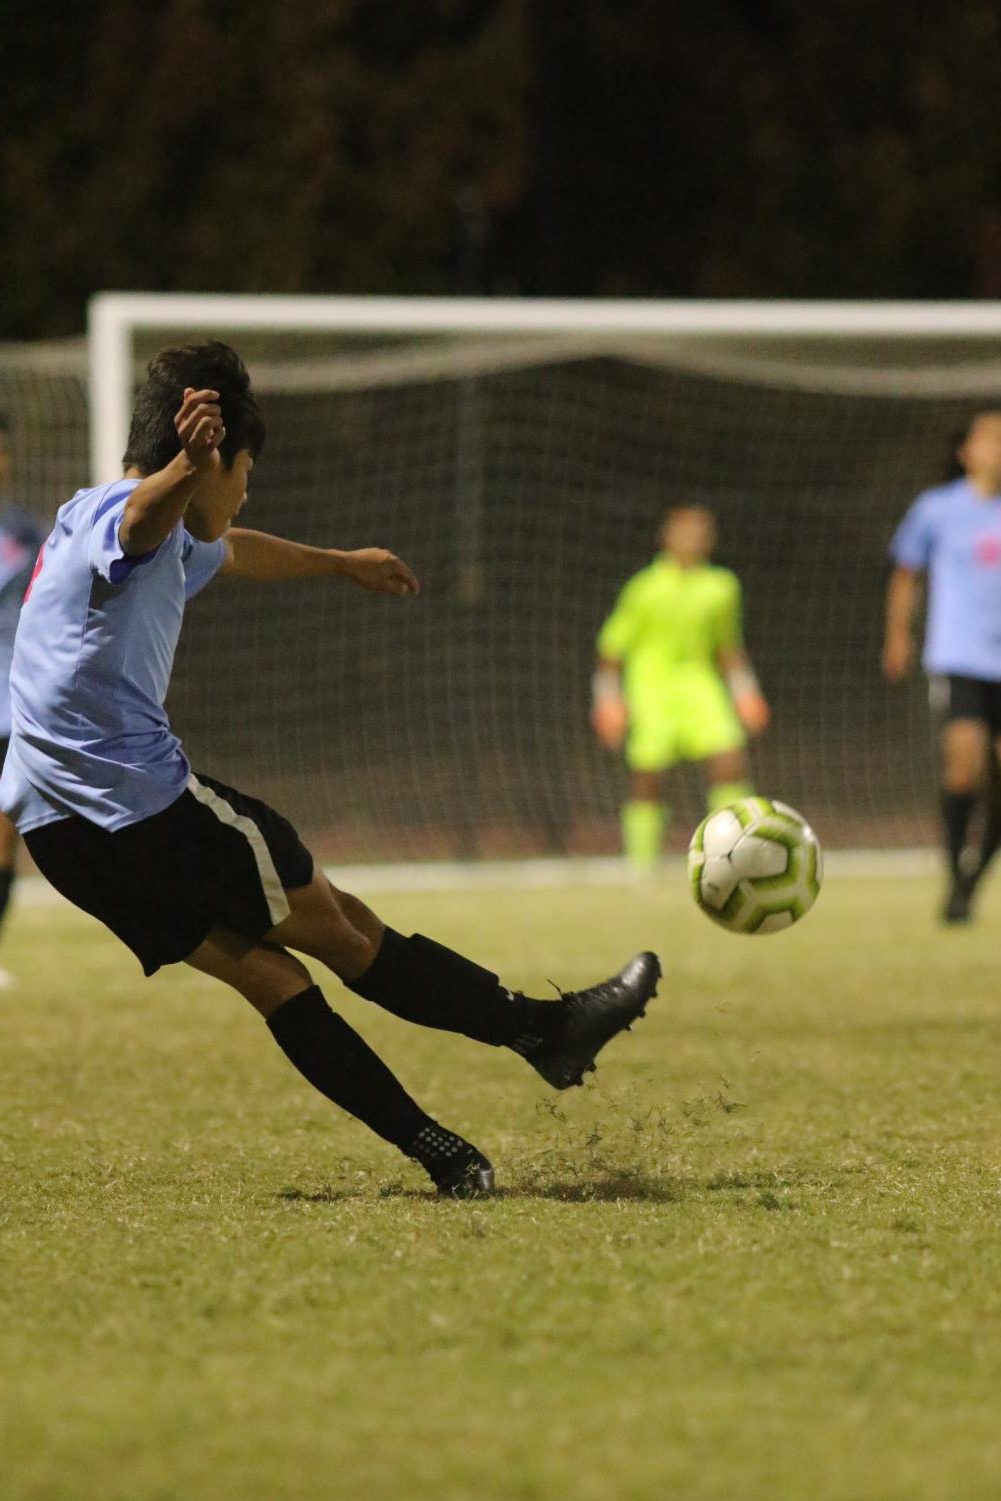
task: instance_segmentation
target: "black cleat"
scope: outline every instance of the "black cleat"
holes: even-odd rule
[[[582,1084],[585,1072],[594,1072],[596,1056],[605,1045],[645,1014],[647,1004],[656,994],[662,970],[657,956],[649,951],[634,957],[618,975],[592,987],[563,995],[557,1005],[563,1008],[563,1015],[552,1036],[545,1039],[524,1056],[548,1084],[559,1090]]]
[[[452,1198],[475,1198],[489,1196],[494,1192],[494,1170],[488,1159],[471,1144],[456,1134],[436,1124],[431,1124],[421,1130],[406,1154],[421,1164],[432,1179],[440,1196]]]
[[[464,1160],[456,1163],[435,1180],[439,1197],[459,1199],[471,1199],[487,1197],[495,1193],[494,1169],[488,1159],[474,1148],[470,1148],[470,1155]]]
[[[948,925],[958,925],[970,923],[972,915],[972,900],[976,882],[974,877],[958,876],[953,881],[941,913],[941,920]]]

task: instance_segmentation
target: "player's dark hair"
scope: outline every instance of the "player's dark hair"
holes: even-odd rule
[[[236,453],[246,448],[255,459],[264,445],[265,428],[245,365],[234,349],[219,341],[209,341],[203,344],[160,350],[149,363],[146,380],[137,395],[132,416],[127,448],[123,461],[124,468],[137,468],[144,474],[153,474],[167,465],[181,449],[173,419],[181,406],[185,389],[217,391],[226,435],[219,450],[224,465],[231,469]]]

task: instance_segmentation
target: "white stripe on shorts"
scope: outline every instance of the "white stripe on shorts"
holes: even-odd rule
[[[250,844],[273,925],[276,925],[289,916],[291,909],[267,845],[259,829],[251,818],[237,813],[228,802],[214,791],[200,783],[192,773],[189,778],[188,788],[196,799],[213,812],[222,823],[236,829],[245,836]]]

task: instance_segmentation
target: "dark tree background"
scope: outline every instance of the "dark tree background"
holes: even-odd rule
[[[834,0],[458,0],[91,0],[91,4],[13,0],[0,7],[0,338],[76,333],[95,288],[446,293],[454,290],[556,295],[969,297],[1001,295],[1001,9],[994,0],[886,0]]]

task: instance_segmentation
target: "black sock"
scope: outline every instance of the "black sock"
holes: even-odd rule
[[[415,1143],[428,1128],[440,1129],[435,1121],[418,1107],[389,1069],[355,1031],[328,1006],[318,987],[312,986],[285,1002],[267,1020],[273,1036],[294,1066],[322,1094],[410,1156]]]
[[[533,1000],[502,988],[497,976],[455,952],[417,933],[408,938],[387,927],[377,956],[367,971],[356,981],[346,982],[352,991],[406,1020],[432,1028],[453,1031],[495,1046],[507,1045],[524,1054],[551,1033],[559,1011],[549,1002]]]
[[[992,768],[986,801],[979,857],[976,873],[978,879],[986,872],[1001,845],[1001,778],[995,761]]]
[[[15,872],[12,867],[0,868],[0,925],[6,913],[8,906],[15,877]]]
[[[966,844],[967,833],[972,812],[977,800],[975,794],[942,792],[941,799],[946,851],[953,880],[960,878],[960,859]]]

